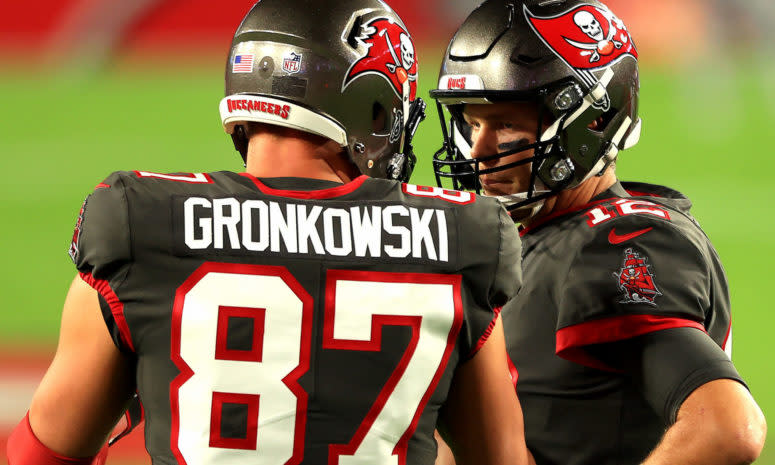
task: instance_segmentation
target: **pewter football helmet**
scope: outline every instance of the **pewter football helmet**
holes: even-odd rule
[[[603,4],[595,0],[488,0],[470,14],[451,41],[442,64],[438,88],[430,93],[436,100],[444,134],[444,146],[435,154],[433,163],[437,181],[440,187],[451,183],[454,189],[482,190],[478,176],[531,163],[531,181],[528,191],[499,197],[517,220],[536,214],[545,199],[563,190],[574,188],[590,177],[600,174],[615,160],[619,151],[636,145],[642,124],[638,114],[639,83],[636,48],[624,23]],[[535,143],[477,159],[471,157],[471,132],[462,116],[464,104],[483,104],[510,101],[535,101],[539,109]],[[534,155],[515,163],[493,168],[482,168],[481,163],[528,150],[534,150]],[[594,121],[602,123],[591,129]]]
[[[411,141],[417,126],[424,117],[425,104],[417,97],[417,59],[412,39],[401,19],[389,6],[379,0],[262,0],[254,5],[235,33],[226,68],[226,96],[219,104],[222,122],[227,133],[232,135],[237,150],[246,158],[247,146],[244,123],[251,121],[282,126],[323,136],[340,144],[363,174],[374,177],[408,180],[415,162]]]

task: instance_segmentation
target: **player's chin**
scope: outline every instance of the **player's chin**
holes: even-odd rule
[[[484,181],[482,187],[483,193],[488,196],[493,196],[493,197],[509,195],[517,193],[518,191],[514,183],[506,181]]]
[[[497,190],[483,189],[483,193],[485,196],[494,197],[507,196],[513,194],[514,192],[507,190]]]

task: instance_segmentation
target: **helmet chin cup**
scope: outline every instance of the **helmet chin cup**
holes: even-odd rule
[[[410,178],[416,163],[416,157],[413,152],[408,154],[398,153],[393,155],[390,159],[386,178],[403,182],[408,182]]]
[[[412,143],[417,130],[420,124],[426,117],[426,104],[424,100],[420,98],[416,98],[410,105],[403,133],[403,145],[401,153],[396,153],[391,157],[388,165],[387,178],[405,182],[409,181],[417,160]]]
[[[542,199],[523,206],[517,206],[510,208],[504,205],[510,216],[515,223],[520,223],[533,217],[538,214],[543,207],[546,199]]]

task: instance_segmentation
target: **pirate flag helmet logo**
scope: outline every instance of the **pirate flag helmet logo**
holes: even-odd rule
[[[572,67],[578,70],[590,70],[608,67],[623,57],[631,56],[637,60],[638,54],[630,34],[622,21],[606,8],[589,5],[581,5],[560,15],[552,17],[536,17],[525,6],[525,15],[535,31],[553,51]]]
[[[406,103],[410,102],[415,100],[417,89],[417,61],[414,44],[408,32],[399,24],[386,17],[379,17],[362,24],[360,34],[356,37],[356,41],[366,46],[368,53],[353,64],[345,76],[343,90],[353,81],[366,74],[377,74],[388,80],[399,97]]]
[[[631,248],[627,248],[624,253],[624,257],[622,268],[617,272],[613,273],[614,278],[617,280],[619,288],[624,294],[620,303],[644,303],[656,306],[654,299],[662,294],[657,288],[654,282],[654,276],[650,271],[647,262],[647,257],[642,256]]]

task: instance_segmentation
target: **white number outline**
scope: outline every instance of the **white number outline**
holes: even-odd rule
[[[641,200],[621,199],[613,203],[616,210],[610,210],[604,206],[598,206],[589,210],[584,214],[588,217],[587,222],[588,226],[594,227],[604,223],[618,216],[625,216],[635,214],[649,214],[667,220],[671,220],[670,216],[668,211],[659,205],[652,202]]]
[[[337,302],[336,293],[336,283],[344,281],[358,281],[379,284],[388,284],[393,283],[443,285],[451,286],[454,314],[448,331],[445,350],[429,384],[416,404],[410,401],[411,417],[403,433],[392,446],[392,455],[397,465],[405,465],[409,438],[414,434],[422,412],[440,380],[446,367],[462,324],[463,316],[460,275],[451,275],[328,270],[325,316],[323,335],[323,348],[364,351],[381,351],[382,326],[392,325],[413,327],[412,338],[401,359],[349,443],[329,446],[329,456],[328,465],[337,465],[341,462],[340,458],[347,457],[347,465],[373,463],[373,456],[357,457],[367,437],[381,433],[387,437],[385,428],[376,428],[380,432],[372,434],[374,425],[387,422],[385,415],[397,416],[395,411],[386,413],[384,407],[395,393],[396,388],[412,361],[420,341],[420,334],[424,316],[418,315],[381,314],[377,311],[369,313],[371,320],[371,334],[369,339],[355,340],[335,337],[335,326]],[[371,311],[367,304],[363,308],[364,313]]]
[[[593,227],[606,222],[617,216],[614,212],[610,212],[605,206],[599,206],[601,207],[596,207],[590,210],[585,213],[589,218],[586,223],[591,227]]]
[[[170,383],[170,396],[171,418],[170,441],[171,449],[179,464],[187,464],[179,447],[180,420],[178,395],[181,386],[194,376],[194,372],[180,355],[181,347],[181,325],[186,296],[198,283],[211,273],[269,276],[280,277],[302,302],[302,317],[299,365],[281,380],[296,397],[297,401],[293,455],[284,465],[298,465],[303,459],[308,394],[297,382],[309,369],[313,310],[314,303],[311,297],[285,267],[275,266],[207,262],[198,268],[177,290],[173,310],[170,353],[173,361],[181,373]]]
[[[406,194],[418,197],[437,198],[453,203],[464,205],[472,203],[476,200],[474,194],[470,192],[453,190],[430,186],[422,186],[411,184],[403,184],[403,190]]]
[[[166,174],[143,171],[135,171],[135,174],[139,177],[145,177],[163,179],[178,182],[183,182],[193,184],[209,184],[213,182],[208,174],[200,173],[187,173],[175,175],[176,174]]]
[[[453,350],[463,321],[461,289],[461,276],[413,273],[364,272],[329,269],[326,282],[323,337],[323,349],[370,351],[381,351],[382,327],[391,325],[412,327],[412,338],[403,355],[348,444],[330,444],[328,465],[337,465],[344,456],[347,464],[368,463],[374,457],[357,457],[358,452],[375,423],[396,420],[384,419],[383,410],[417,352],[424,314],[380,314],[378,310],[371,313],[370,339],[356,340],[334,338],[334,322],[336,318],[336,284],[343,281],[360,281],[378,284],[392,283],[441,285],[449,288],[453,312],[444,349],[429,384],[425,387],[416,405],[410,403],[409,421],[402,435],[392,444],[392,464],[405,465],[409,439],[414,434],[422,412],[441,379]],[[180,372],[170,385],[171,423],[170,445],[179,464],[187,464],[179,447],[180,424],[178,395],[180,388],[196,374],[181,356],[181,324],[186,295],[210,273],[280,277],[303,304],[302,333],[298,366],[281,380],[297,399],[293,453],[285,465],[295,465],[303,460],[308,395],[297,382],[309,369],[312,334],[312,315],[314,303],[311,297],[285,267],[208,262],[199,267],[177,290],[173,311],[170,354]],[[230,396],[251,397],[250,394],[213,392],[213,397],[226,398]],[[213,403],[210,413],[212,430],[213,420]]]
[[[667,210],[652,202],[640,200],[621,199],[615,203],[618,212],[622,216],[641,213],[648,214],[668,220],[670,220],[670,216]]]

